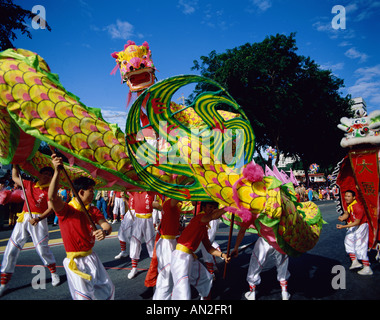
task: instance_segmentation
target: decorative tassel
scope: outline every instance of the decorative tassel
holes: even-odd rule
[[[114,75],[116,72],[118,68],[118,64],[116,64],[114,68],[112,70],[110,74],[110,75]]]

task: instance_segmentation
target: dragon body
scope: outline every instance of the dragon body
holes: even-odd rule
[[[206,201],[214,200],[230,211],[225,215],[226,222],[230,214],[236,214],[237,227],[241,223],[250,223],[250,227],[278,250],[291,255],[297,255],[309,250],[317,243],[322,226],[322,220],[318,207],[312,202],[297,204],[292,185],[283,183],[274,177],[261,175],[252,180],[245,174],[250,167],[254,151],[255,139],[251,125],[243,110],[229,94],[217,82],[198,76],[178,76],[145,86],[145,80],[150,81],[154,70],[148,45],[141,48],[130,42],[122,52],[112,54],[121,70],[123,82],[131,82],[130,90],[137,90],[139,83],[144,89],[130,108],[124,134],[116,125],[107,123],[103,118],[99,109],[86,107],[75,95],[67,91],[59,81],[58,76],[51,72],[46,62],[38,55],[23,49],[11,49],[0,53],[0,161],[4,164],[22,164],[24,170],[32,173],[49,162],[47,157],[38,152],[39,142],[44,141],[64,154],[68,160],[66,166],[71,175],[87,174],[97,179],[97,187],[101,189],[128,190],[153,190],[180,200]],[[212,86],[216,90],[201,93],[187,106],[173,103],[171,99],[175,92],[183,86],[192,83],[202,83]],[[145,71],[150,72],[148,76],[142,76]]]

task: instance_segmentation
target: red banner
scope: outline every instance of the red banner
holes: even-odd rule
[[[380,148],[374,148],[370,149],[365,149],[351,150],[342,163],[337,180],[337,184],[340,188],[342,199],[344,196],[344,192],[350,189],[356,192],[357,196],[356,197],[357,201],[361,203],[365,209],[369,224],[369,248],[373,248],[380,239],[378,234],[379,204],[379,157],[378,157]],[[346,211],[346,204],[342,200],[344,208]]]
[[[378,237],[379,199],[379,160],[378,158],[379,148],[373,148],[375,149],[359,150],[353,150],[349,152],[350,163],[355,174],[354,177],[360,197],[365,200],[363,204],[366,211],[370,227],[369,242],[369,246],[371,249],[376,242]]]

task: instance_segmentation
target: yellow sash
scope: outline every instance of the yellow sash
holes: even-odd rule
[[[175,239],[176,237],[177,236],[169,235],[161,235],[161,238],[166,239]]]
[[[45,188],[49,187],[50,184],[49,183],[42,185],[39,184],[39,182],[38,180],[34,186],[34,188],[40,188],[41,190]]]
[[[74,196],[71,201],[68,204],[75,209],[79,211],[83,211],[82,207],[78,200],[77,200]],[[90,204],[89,204],[85,206],[87,210],[89,210]]]
[[[194,259],[197,259],[198,258],[190,249],[183,245],[178,243],[176,246],[176,250],[178,250],[192,255]]]
[[[152,214],[136,214],[136,217],[144,219],[148,219],[152,217]]]
[[[348,204],[347,211],[350,213],[354,212],[353,211],[352,206],[353,208],[353,204],[354,206],[357,202],[355,199],[349,206]]]
[[[91,275],[89,275],[78,270],[77,264],[75,263],[74,258],[85,257],[91,254],[92,253],[92,249],[88,251],[76,252],[67,252],[67,258],[71,260],[70,261],[68,265],[69,269],[78,275],[82,278],[89,281],[92,279]]]
[[[29,212],[21,211],[23,212],[17,213],[17,218],[18,216],[17,222],[22,223],[24,220],[24,216],[25,214],[29,214]],[[37,215],[41,215],[42,213],[35,212],[31,212],[31,214]]]

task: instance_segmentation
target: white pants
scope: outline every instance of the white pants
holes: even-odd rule
[[[368,250],[369,228],[368,223],[365,223],[358,226],[347,228],[347,231],[344,242],[346,252],[355,254],[356,258],[360,260],[368,260]]]
[[[136,218],[131,216],[131,213],[127,211],[121,223],[118,233],[118,239],[121,241],[126,242],[130,242],[130,240],[132,233],[132,229],[134,221]]]
[[[103,265],[96,254],[93,251],[91,254],[85,257],[74,258],[79,271],[83,272],[92,276],[91,280],[84,279],[67,267],[70,261],[67,257],[63,262],[66,273],[70,292],[73,300],[114,300],[115,287]]]
[[[212,285],[212,276],[202,264],[190,254],[175,249],[172,254],[171,265],[171,271],[173,282],[172,300],[191,300],[191,291],[190,284],[195,287],[202,297],[206,297],[209,295]]]
[[[121,198],[115,197],[114,200],[113,214],[116,215],[120,212],[120,217],[124,216],[126,212],[125,209],[125,205],[124,198]]]
[[[142,241],[143,237],[145,239],[147,250],[150,258],[153,256],[153,252],[155,239],[155,232],[152,217],[147,219],[135,217],[134,223],[133,224],[132,233],[130,241],[130,258],[133,259],[139,260],[141,251]]]
[[[277,268],[277,281],[283,281],[288,279],[290,275],[288,271],[288,265],[289,261],[288,256],[279,252],[266,242],[263,238],[259,237],[255,244],[251,257],[248,271],[247,276],[247,282],[251,285],[256,285],[260,284],[261,280],[260,273],[273,267]]]
[[[177,243],[177,239],[166,239],[160,238],[156,244],[156,251],[158,263],[158,275],[157,279],[155,292],[153,296],[153,300],[170,300],[172,292],[173,286],[173,282],[171,274],[171,257],[172,253],[175,249]]]
[[[14,228],[5,250],[1,267],[1,273],[14,273],[15,266],[20,252],[31,235],[31,237],[37,252],[45,266],[56,263],[55,259],[48,245],[49,237],[47,220],[43,219],[34,226],[30,225],[30,214],[25,212],[23,222],[17,222]]]

